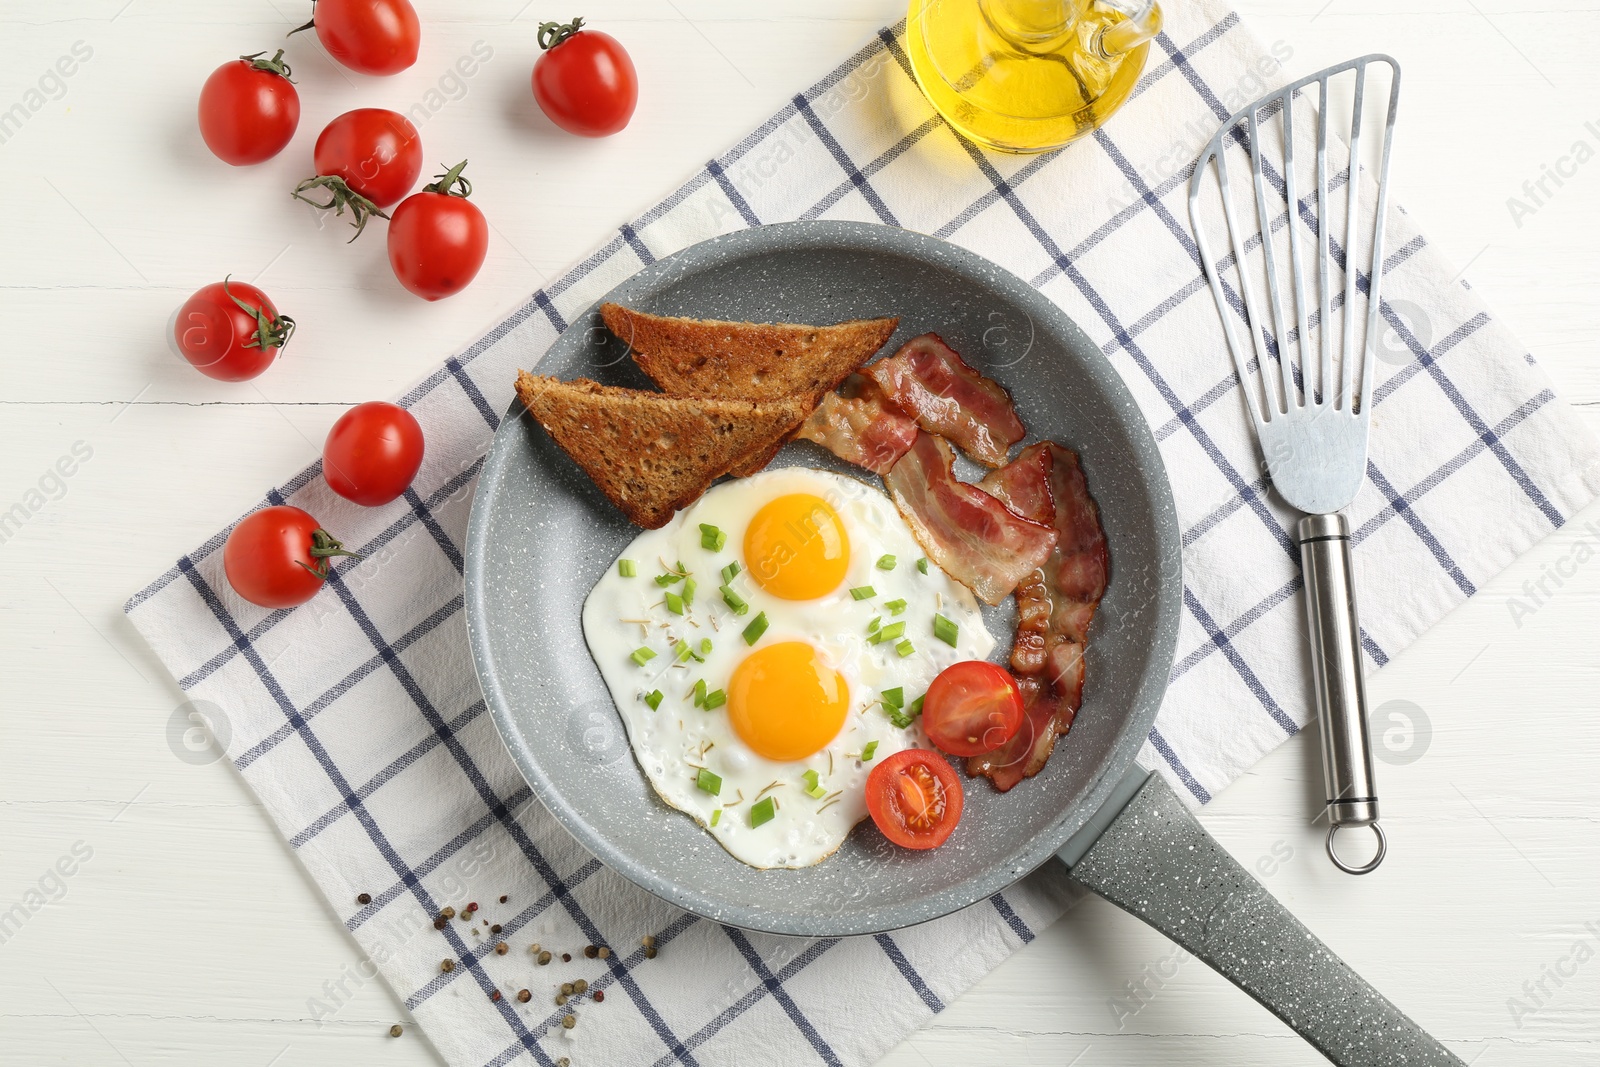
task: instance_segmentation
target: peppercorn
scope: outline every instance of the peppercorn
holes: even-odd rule
[[[366,905],[371,903],[372,899],[371,895],[367,893],[360,893],[356,899],[359,905]]]
[[[540,951],[538,958],[538,964],[542,966],[551,963],[552,954],[548,951]]]
[[[442,960],[440,967],[443,973],[451,973],[455,968],[455,963],[453,959],[447,959]]]
[[[398,1024],[394,1024],[389,1031],[390,1036],[396,1038],[402,1035],[403,1031],[402,1025]]]
[[[440,915],[446,919],[454,918],[457,915],[455,909],[451,906],[446,906],[441,910]]]
[[[528,1003],[531,999],[531,992],[525,988],[518,992],[517,998],[520,1003]]]
[[[651,935],[645,935],[641,940],[641,944],[646,948],[653,948],[656,944],[656,938]]]
[[[568,1014],[563,1017],[562,1022],[563,1028],[569,1030],[576,1026],[577,1017],[573,1014]]]
[[[500,942],[495,945],[494,951],[498,955],[505,955],[508,950],[508,945],[504,942]]]
[[[447,921],[442,915],[434,920],[433,926],[437,930],[443,931],[447,925]]]
[[[604,990],[596,989],[593,995],[593,1000],[597,1003],[603,1002],[605,998],[605,994]]]
[[[507,902],[509,896],[505,895],[501,895],[499,898],[499,903],[503,904]]]
[[[585,957],[592,959],[598,955],[598,948],[594,945],[589,945],[585,947],[584,952]]]
[[[556,1006],[563,1006],[567,1003],[569,998],[566,994],[558,994],[555,999]]]
[[[495,924],[490,927],[491,934],[492,933],[498,934],[501,933],[503,928],[501,924]]]
[[[572,958],[570,953],[562,953],[561,958],[563,962],[570,962]]]
[[[608,959],[611,954],[609,947],[605,946],[601,946],[598,950],[598,955],[600,959]]]
[[[468,913],[475,912],[479,909],[479,905],[475,902],[469,902],[466,909]]]
[[[498,990],[492,992],[490,999],[495,1002],[502,1000],[501,994]]]
[[[572,983],[563,983],[560,987],[560,992],[566,995],[570,995],[577,991],[576,986]]]
[[[645,947],[644,954],[645,958],[652,959],[657,956],[657,949],[653,946]]]
[[[589,985],[585,979],[578,979],[573,985],[573,991],[580,995],[588,991]]]

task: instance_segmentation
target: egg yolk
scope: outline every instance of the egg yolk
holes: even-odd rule
[[[847,683],[840,674],[822,662],[812,645],[794,641],[772,644],[751,654],[735,669],[728,687],[728,716],[735,733],[756,753],[775,762],[801,760],[822,749],[837,736],[845,721],[849,700]]]
[[[850,559],[849,540],[840,517],[828,503],[815,495],[800,493],[783,495],[764,505],[751,520],[744,534],[744,555],[751,578],[769,594],[785,600],[812,600],[832,592],[844,580]]]

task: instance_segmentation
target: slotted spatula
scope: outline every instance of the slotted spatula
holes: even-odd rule
[[[1200,155],[1190,185],[1191,222],[1271,482],[1285,502],[1306,514],[1294,527],[1302,563],[1330,825],[1326,850],[1336,866],[1350,874],[1370,873],[1385,856],[1369,739],[1348,524],[1343,514],[1364,479],[1374,379],[1374,345],[1379,338],[1388,170],[1401,81],[1398,64],[1388,56],[1369,55],[1326,69],[1259,100],[1231,117]],[[1359,866],[1339,858],[1334,837],[1345,826],[1370,826],[1377,837],[1377,853]],[[1363,120],[1381,115],[1384,124],[1375,186],[1361,169]],[[1311,149],[1315,155],[1315,175],[1298,173]],[[1374,65],[1390,69],[1386,85],[1368,75]],[[1214,253],[1212,237],[1222,237],[1222,257]]]

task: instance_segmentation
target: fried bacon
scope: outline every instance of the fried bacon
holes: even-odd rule
[[[1047,522],[1059,533],[1056,547],[1040,569],[1022,579],[1016,590],[1018,620],[1010,664],[1023,689],[1028,713],[1020,733],[998,751],[968,760],[970,774],[988,776],[1002,793],[1043,768],[1053,748],[1055,735],[1067,732],[1080,705],[1085,674],[1084,652],[1088,629],[1109,579],[1109,559],[1097,507],[1090,495],[1076,454],[1048,441],[1025,449],[1015,461],[985,477],[980,486],[1024,518]]]
[[[869,365],[865,371],[881,388],[891,404],[915,418],[922,429],[950,440],[973,460],[993,469],[1005,465],[1010,446],[1024,438],[1025,430],[1014,409],[1010,395],[1002,386],[977,372],[935,334],[929,333],[908,341],[897,353]]]
[[[988,604],[996,605],[1012,592],[1018,582],[1045,563],[1059,537],[1050,526],[1021,517],[981,488],[957,480],[952,471],[954,455],[948,441],[921,431],[912,446],[883,478],[894,502],[928,557]]]
[[[856,374],[846,380],[841,394],[827,393],[795,436],[817,442],[841,459],[880,474],[886,474],[912,445],[918,431],[914,421],[886,404],[882,391],[871,378]]]

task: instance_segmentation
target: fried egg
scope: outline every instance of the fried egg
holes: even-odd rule
[[[942,669],[958,661],[986,657],[995,646],[971,593],[926,559],[889,498],[871,486],[833,473],[788,467],[720,484],[657,530],[640,533],[591,591],[582,613],[586,642],[621,713],[634,756],[660,799],[694,819],[737,859],[759,868],[806,867],[829,857],[866,813],[865,784],[874,764],[907,747],[928,747],[917,718],[927,686]]]

